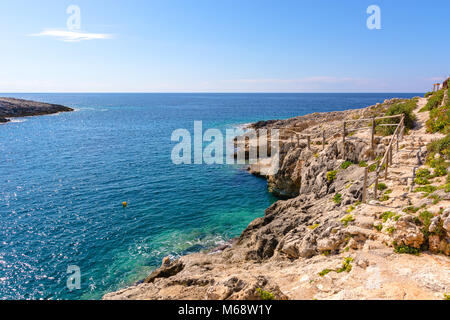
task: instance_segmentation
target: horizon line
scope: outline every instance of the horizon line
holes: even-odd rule
[[[240,94],[238,93],[245,94],[329,94],[333,93],[336,94],[343,93],[341,94],[358,93],[375,93],[379,94],[392,93],[412,93],[410,94],[419,93],[425,93],[429,91],[334,91],[336,92],[331,91],[327,92],[323,91],[316,91],[318,92],[310,91],[299,92],[291,91],[269,91],[265,92],[259,91],[194,91],[91,91],[45,91],[36,91],[22,92],[0,92],[0,94]]]

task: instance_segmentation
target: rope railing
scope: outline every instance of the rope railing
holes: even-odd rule
[[[388,146],[381,161],[378,161],[365,168],[363,190],[363,202],[367,202],[367,191],[369,187],[374,184],[374,198],[377,199],[378,185],[378,181],[380,177],[381,170],[384,169],[385,173],[384,179],[387,179],[389,166],[392,166],[393,152],[392,150],[394,141],[398,142],[397,143],[396,151],[398,154],[399,148],[399,143],[400,139],[403,139],[404,126],[404,115],[399,115],[401,116],[401,120],[391,138]],[[377,168],[375,172],[375,176],[373,180],[368,184],[368,173],[369,167],[377,163]]]
[[[376,121],[390,119],[401,118],[400,122],[397,124],[382,123],[377,125],[384,127],[396,126],[382,159],[374,162],[365,167],[364,175],[362,202],[367,202],[368,188],[374,184],[374,198],[377,199],[378,183],[382,169],[384,169],[384,177],[387,178],[389,166],[392,166],[393,151],[392,149],[395,141],[396,143],[396,152],[399,153],[399,143],[403,138],[405,126],[405,118],[404,114],[397,115],[378,117],[347,120],[342,122],[342,129],[338,129],[331,132],[329,130],[326,134],[324,129],[321,133],[310,134],[298,132],[290,129],[281,128],[287,132],[292,133],[301,139],[306,139],[308,149],[311,149],[311,139],[322,139],[322,149],[325,149],[326,139],[338,135],[342,135],[343,147],[343,157],[345,160],[345,145],[347,134],[362,130],[371,129],[371,149],[374,150],[375,144],[375,137]],[[369,182],[368,178],[369,174],[369,168],[375,164],[377,165],[374,178]],[[370,121],[370,125],[366,126],[362,126],[349,129],[348,124],[367,122],[365,121]]]
[[[330,137],[334,137],[338,134],[342,136],[344,146],[347,135],[362,130],[372,129],[371,136],[371,144],[372,150],[374,147],[374,140],[376,124],[376,121],[388,119],[400,118],[405,119],[403,114],[398,115],[386,116],[379,117],[344,120],[342,123],[342,129],[338,129],[332,132],[323,130],[321,133],[310,134],[306,133],[298,132],[292,129],[282,128],[281,129],[292,134],[297,136],[298,139],[306,140],[308,149],[311,149],[311,140],[322,139],[322,144],[324,150],[325,147],[326,139]],[[372,123],[368,126],[362,126],[350,129],[347,124],[354,123],[360,123],[369,121]],[[378,124],[378,126],[395,126],[399,127],[399,124]],[[344,152],[343,157],[345,157],[345,147]]]

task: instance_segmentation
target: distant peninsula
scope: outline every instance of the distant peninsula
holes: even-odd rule
[[[5,123],[11,121],[7,118],[10,118],[32,116],[44,115],[53,114],[61,112],[68,112],[75,111],[71,108],[60,105],[44,103],[40,102],[33,101],[20,99],[0,97],[0,123]]]

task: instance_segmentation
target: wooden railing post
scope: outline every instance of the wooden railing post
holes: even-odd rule
[[[405,127],[404,124],[403,124],[400,131],[400,140],[403,140],[404,136],[404,131]]]
[[[371,149],[374,150],[375,148],[375,141],[373,140],[375,140],[374,136],[375,138],[375,130],[376,124],[375,117],[373,117],[372,122],[371,139]]]
[[[401,121],[400,139],[403,140],[404,135],[405,123],[405,117],[403,114]]]
[[[390,146],[389,151],[389,162],[390,166],[392,166],[393,160],[392,146]]]
[[[310,136],[307,136],[307,146],[310,151],[311,149],[311,140]]]
[[[416,167],[413,168],[413,173],[411,185],[411,190],[409,191],[413,192],[415,183],[416,173]]]
[[[386,180],[388,175],[389,159],[389,152],[387,152],[385,160],[385,178]]]
[[[366,203],[367,199],[367,192],[368,174],[368,167],[365,167],[364,172],[364,182],[363,187],[362,202],[365,203]]]
[[[399,150],[399,133],[398,131],[396,138],[396,151],[398,154]]]
[[[377,173],[376,176],[374,186],[374,199],[377,200],[378,198],[377,194],[378,192],[378,180],[379,178]]]
[[[325,132],[323,129],[322,134],[322,150],[325,150],[325,142],[326,144],[325,136]]]
[[[343,142],[343,158],[345,161],[346,155],[345,145],[346,131],[346,121],[344,121],[343,124],[342,140]]]
[[[374,196],[375,200],[377,200],[378,186],[379,173],[380,165],[380,161],[377,161],[377,165],[376,176],[374,186]]]

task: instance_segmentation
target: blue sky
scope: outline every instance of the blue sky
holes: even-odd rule
[[[449,1],[379,0],[311,1],[291,0],[127,0],[70,0],[16,0],[0,2],[0,32],[2,43],[0,54],[0,92],[424,92],[431,89],[433,82],[441,81],[450,74]],[[81,29],[76,31],[87,39],[93,35],[99,39],[68,41],[66,20],[71,16],[65,12],[69,5],[78,5],[81,11]],[[366,25],[368,5],[378,5],[381,10],[381,30],[369,30]]]

